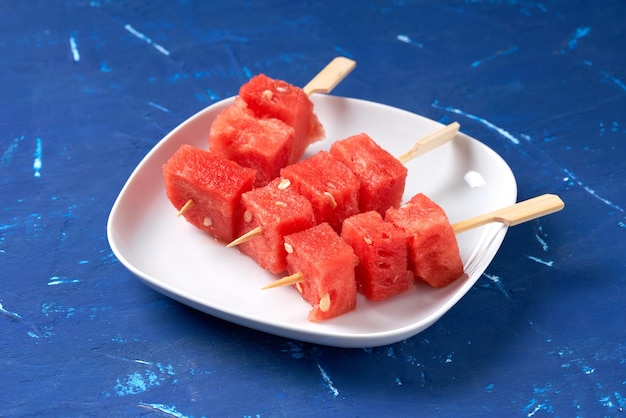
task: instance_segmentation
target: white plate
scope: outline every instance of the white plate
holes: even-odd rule
[[[359,295],[356,311],[321,323],[311,323],[306,319],[311,306],[302,299],[293,287],[261,291],[260,288],[276,278],[233,248],[227,248],[176,216],[176,211],[165,196],[162,165],[184,142],[207,150],[209,127],[219,111],[233,102],[232,98],[211,105],[190,118],[170,133],[154,147],[136,168],[121,191],[111,211],[107,227],[110,246],[119,260],[145,283],[163,294],[208,314],[254,329],[294,339],[338,347],[373,347],[397,342],[419,333],[434,323],[458,301],[480,277],[495,255],[506,233],[506,226],[492,224],[458,235],[458,239],[466,275],[447,287],[439,290],[420,285],[408,292],[383,302],[371,302]],[[405,200],[421,191],[443,207],[453,222],[516,203],[516,181],[508,165],[493,150],[460,132],[452,141],[408,163],[408,174]],[[437,122],[393,107],[361,100],[323,95],[312,95],[316,111],[326,130],[327,139],[310,147],[306,154],[329,148],[332,142],[364,131],[394,155],[401,155],[419,138],[441,127]]]

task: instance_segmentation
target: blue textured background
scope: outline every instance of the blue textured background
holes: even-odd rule
[[[258,417],[309,415],[381,416],[410,414],[428,416],[619,416],[626,407],[626,192],[626,23],[625,1],[299,1],[92,1],[0,1],[0,416],[213,416]],[[194,311],[145,287],[115,259],[108,245],[105,227],[111,205],[133,168],[165,134],[206,105],[233,95],[251,75],[261,72],[302,86],[336,54],[356,59],[358,67],[333,93],[390,104],[443,122],[460,121],[463,131],[485,142],[507,161],[518,178],[520,200],[547,192],[559,194],[567,204],[565,211],[511,229],[493,264],[461,302],[430,329],[401,343],[370,349],[338,349],[297,342],[245,329]]]

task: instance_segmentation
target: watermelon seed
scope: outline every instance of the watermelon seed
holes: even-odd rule
[[[277,206],[287,207],[287,203],[280,201],[276,201],[275,204]]]
[[[273,97],[273,92],[270,90],[264,90],[262,93],[262,97],[268,100],[271,100]]]
[[[243,218],[245,222],[250,222],[252,219],[252,215],[250,211],[248,210],[247,209],[244,213]]]
[[[369,245],[371,245],[373,241],[369,238],[367,237],[365,237],[363,238],[365,242]]]
[[[327,312],[330,308],[330,297],[328,293],[325,293],[320,300],[319,305],[319,307],[322,312]]]
[[[292,246],[290,244],[286,243],[284,243],[284,247],[286,252],[290,254],[294,251]]]
[[[278,185],[277,187],[279,190],[283,190],[287,188],[291,185],[291,183],[289,179],[282,179]]]
[[[203,225],[207,227],[208,227],[212,226],[212,222],[211,218],[207,217],[205,217],[203,221]]]
[[[333,195],[329,192],[324,192],[323,194],[327,199],[329,203],[333,209],[337,207],[337,205],[336,200],[335,200]]]

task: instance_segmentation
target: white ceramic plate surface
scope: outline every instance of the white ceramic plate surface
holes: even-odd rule
[[[484,272],[503,241],[507,228],[500,224],[490,224],[457,236],[466,275],[444,289],[433,289],[423,285],[383,302],[370,302],[359,294],[356,311],[321,323],[312,323],[306,320],[310,307],[292,286],[264,291],[259,289],[277,277],[257,267],[254,261],[233,248],[227,248],[176,215],[176,211],[165,195],[162,166],[182,143],[207,149],[210,125],[218,113],[235,99],[230,98],[211,105],[185,121],[159,142],[138,165],[119,194],[110,214],[107,229],[110,246],[122,264],[153,289],[208,314],[254,329],[298,340],[339,347],[374,347],[401,341],[428,328],[461,299]],[[418,192],[424,193],[444,208],[452,223],[515,203],[517,191],[515,178],[508,165],[491,148],[460,132],[452,141],[408,163],[409,173],[404,197],[405,201]],[[311,146],[306,155],[330,147],[332,142],[364,131],[395,156],[402,154],[418,139],[442,127],[439,123],[415,114],[385,105],[361,100],[316,94],[312,96],[316,111],[326,131],[326,139]]]

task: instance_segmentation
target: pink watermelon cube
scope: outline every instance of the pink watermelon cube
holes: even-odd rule
[[[273,79],[263,74],[259,74],[252,78],[240,88],[239,95],[247,104],[257,118],[273,118],[281,120],[293,128],[295,132],[294,145],[290,156],[289,163],[293,163],[301,159],[308,145],[323,138],[325,134],[321,124],[313,109],[313,104],[302,89],[281,80]]]
[[[333,143],[330,149],[330,153],[349,168],[359,179],[361,183],[359,194],[359,201],[360,213],[374,210],[383,216],[389,207],[398,207],[401,203],[408,171],[405,166],[392,155],[377,144],[365,132]]]
[[[339,232],[344,219],[359,212],[359,194],[360,182],[352,171],[328,152],[321,151],[309,158],[281,169],[281,176],[291,182],[293,189],[311,202],[317,223],[328,222],[335,230]]]
[[[315,224],[315,220],[312,207],[309,201],[292,190],[288,180],[277,178],[265,186],[252,190],[243,194],[241,199],[242,213],[239,228],[239,237],[258,227],[262,228],[262,235],[254,238],[240,245],[240,250],[255,260],[261,267],[270,271],[275,274],[285,271],[287,267],[286,252],[284,245],[284,236],[310,228]]]
[[[178,211],[191,199],[193,204],[183,215],[188,222],[223,241],[230,242],[235,238],[236,230],[236,215],[239,209],[241,195],[252,189],[256,174],[255,170],[248,168],[242,167],[236,163],[189,145],[182,145],[170,158],[163,167],[166,192],[168,198]]]
[[[391,208],[387,211],[385,219],[404,230],[408,236],[409,260],[409,266],[416,277],[434,287],[444,287],[462,276],[464,271],[455,234],[444,210],[422,193],[416,195],[408,202],[399,208]]]
[[[343,224],[341,236],[353,249],[359,262],[355,269],[356,280],[359,291],[366,297],[373,301],[381,301],[409,290],[412,286],[414,280],[413,275],[408,269],[408,237],[404,231],[390,223],[384,221],[381,215],[375,211],[370,211],[355,215],[346,219]]]
[[[332,318],[355,309],[357,290],[354,269],[355,256],[351,247],[326,223],[322,223],[300,232],[285,236],[285,246],[287,250],[288,271],[292,274],[299,272],[303,274],[304,280],[295,285],[303,298],[313,306],[307,318],[311,321],[320,321]]]
[[[295,135],[293,128],[280,120],[273,118],[258,119],[242,99],[237,98],[233,104],[222,111],[212,123],[209,136],[209,146],[212,153],[236,162],[242,166],[252,168],[258,172],[255,187],[263,186],[279,175],[280,169],[288,164],[291,156]]]

